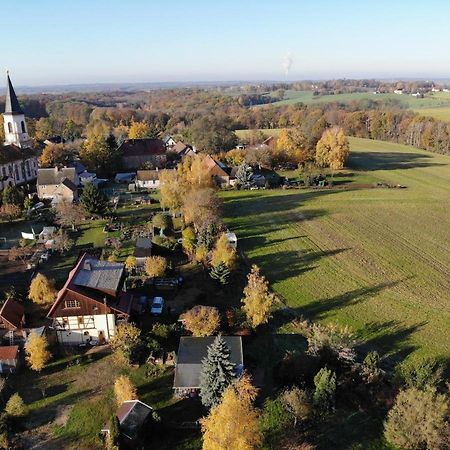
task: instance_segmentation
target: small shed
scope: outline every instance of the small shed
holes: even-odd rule
[[[0,346],[0,374],[8,374],[15,373],[19,366],[19,345],[13,345],[11,346]]]
[[[135,248],[134,253],[135,258],[136,256],[136,262],[137,266],[141,266],[145,264],[145,259],[152,255],[152,243],[150,238],[141,237],[137,239]]]
[[[123,438],[124,444],[131,448],[135,448],[134,445],[139,439],[141,432],[149,421],[153,410],[150,406],[139,400],[130,400],[122,403],[122,405],[118,408],[116,415],[119,421],[119,428],[121,437]],[[107,436],[110,432],[110,423],[108,423],[102,428],[101,432]]]

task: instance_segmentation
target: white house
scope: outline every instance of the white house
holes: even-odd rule
[[[129,320],[133,300],[133,296],[124,290],[125,271],[124,264],[102,261],[85,253],[71,271],[65,284],[59,292],[56,300],[49,311],[48,316],[53,322],[53,326],[56,331],[59,343],[65,345],[78,345],[84,343],[106,343],[114,335],[118,324]]]
[[[149,189],[159,189],[160,183],[159,176],[161,171],[155,170],[138,170],[136,176],[135,183],[138,188]]]
[[[24,114],[21,108],[8,74],[7,77],[7,85],[4,118],[4,127],[5,137],[4,146],[0,148],[0,190],[8,186],[14,186],[24,184],[36,180],[38,167],[36,151],[32,149]]]
[[[72,167],[65,167],[61,168],[57,167],[45,168],[38,169],[37,186],[37,191],[39,199],[52,199],[52,203],[56,204],[62,201],[71,202],[78,199],[78,192],[79,178],[76,172],[76,169]]]

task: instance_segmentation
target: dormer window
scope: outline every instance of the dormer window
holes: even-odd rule
[[[65,303],[65,308],[80,308],[80,302],[77,300],[66,300]]]
[[[26,131],[25,126],[25,122],[23,121],[21,121],[21,125],[22,133],[25,133]]]

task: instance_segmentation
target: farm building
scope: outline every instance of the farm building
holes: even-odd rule
[[[137,239],[134,254],[136,261],[137,266],[141,266],[145,264],[145,260],[152,255],[152,243],[150,238],[145,238],[141,237]]]
[[[125,170],[136,170],[141,168],[148,164],[161,168],[164,167],[167,160],[166,147],[164,143],[161,139],[145,138],[141,139],[126,139],[121,145],[118,150],[122,155],[122,165]]]
[[[108,342],[110,337],[114,335],[118,323],[128,321],[130,315],[133,299],[132,295],[124,291],[125,270],[123,264],[102,261],[85,253],[71,271],[65,284],[59,292],[57,297],[48,314],[48,318],[52,319],[59,343],[66,345],[76,345],[84,343],[99,343]]]
[[[207,355],[207,349],[214,342],[215,336],[201,337],[181,337],[177,354],[177,358],[173,388],[176,394],[180,396],[195,395],[198,393],[200,382],[200,376],[202,365],[202,361]],[[242,340],[240,336],[222,336],[231,352],[230,356],[231,362],[235,364],[236,374],[239,375],[243,372],[243,357]]]

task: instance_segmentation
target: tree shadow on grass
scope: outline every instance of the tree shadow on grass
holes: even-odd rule
[[[277,283],[299,275],[307,271],[312,270],[317,266],[313,265],[321,259],[337,255],[348,250],[348,248],[337,249],[322,251],[281,251],[274,253],[252,257],[252,263],[257,265],[262,268],[263,272],[267,271],[267,277],[271,283]]]
[[[355,152],[351,151],[349,159],[349,167],[373,171],[378,170],[384,170],[407,169],[423,167],[444,166],[447,164],[433,162],[434,156],[420,153],[406,152]]]

